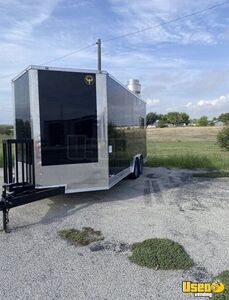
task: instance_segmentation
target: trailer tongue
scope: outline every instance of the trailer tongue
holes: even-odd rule
[[[8,140],[4,140],[3,143],[4,181],[2,195],[0,202],[0,209],[3,213],[3,229],[5,232],[9,232],[9,209],[16,207],[40,200],[61,194],[65,194],[65,187],[63,186],[48,188],[39,188],[35,187],[34,162],[33,139],[10,139]]]

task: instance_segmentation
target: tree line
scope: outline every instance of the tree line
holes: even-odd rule
[[[12,135],[13,131],[13,126],[11,125],[0,125],[0,135]]]
[[[229,113],[223,113],[217,117],[215,117],[211,120],[209,120],[207,116],[204,115],[197,119],[190,119],[190,117],[187,113],[181,112],[170,112],[166,114],[159,114],[155,112],[149,112],[147,115],[147,125],[155,125],[160,128],[167,127],[170,123],[170,125],[177,126],[181,124],[186,125],[192,124],[198,126],[214,126],[217,122],[221,122],[225,125],[229,125]]]

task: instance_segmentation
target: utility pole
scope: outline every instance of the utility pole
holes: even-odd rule
[[[98,47],[98,71],[101,72],[101,39],[99,38],[96,43]]]

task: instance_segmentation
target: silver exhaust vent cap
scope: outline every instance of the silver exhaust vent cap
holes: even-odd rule
[[[135,79],[131,79],[129,80],[128,80],[127,84],[127,88],[131,91],[138,95],[141,93],[141,83],[140,85],[139,80]]]

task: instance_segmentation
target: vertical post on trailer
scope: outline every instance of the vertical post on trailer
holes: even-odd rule
[[[99,38],[96,43],[98,47],[98,71],[101,72],[101,39]]]

